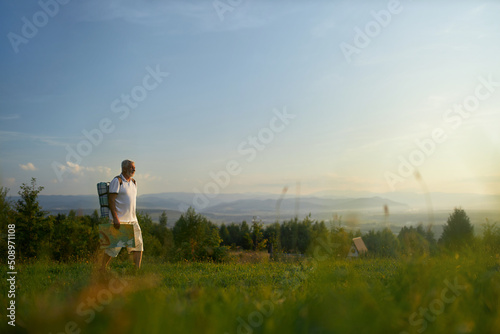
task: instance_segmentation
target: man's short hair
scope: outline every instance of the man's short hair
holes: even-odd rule
[[[135,162],[131,160],[123,160],[121,164],[121,166],[122,170],[126,168],[132,164],[133,163]]]

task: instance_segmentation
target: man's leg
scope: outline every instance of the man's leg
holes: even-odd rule
[[[114,248],[109,248],[104,250],[103,252],[102,261],[101,270],[106,270],[108,265],[110,262],[112,257],[116,257],[120,251],[121,249],[121,247],[118,247]]]
[[[140,269],[142,260],[142,251],[132,251],[131,253],[133,257],[133,260],[137,269]]]
[[[142,233],[139,225],[137,221],[133,223],[134,232],[134,236],[135,246],[134,250],[131,250],[130,252],[131,256],[132,254],[133,260],[137,269],[140,269],[142,260],[143,246],[143,242]]]
[[[111,260],[112,257],[110,256],[104,251],[103,253],[102,260],[101,270],[106,270],[108,265]]]

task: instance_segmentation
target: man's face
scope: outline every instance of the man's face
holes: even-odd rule
[[[134,176],[135,172],[135,163],[131,163],[126,169],[126,172],[130,177]]]

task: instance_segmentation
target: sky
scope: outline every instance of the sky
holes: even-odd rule
[[[211,198],[220,193],[281,192],[285,186],[305,194],[326,194],[410,192],[429,192],[500,194],[500,26],[498,1],[267,1],[251,0],[147,1],[117,0],[109,1],[44,0],[38,1],[3,1],[0,6],[0,185],[9,188],[12,196],[34,176],[46,195],[69,195],[96,194],[96,182],[107,181],[119,173],[122,159],[135,160],[139,193],[194,192]]]

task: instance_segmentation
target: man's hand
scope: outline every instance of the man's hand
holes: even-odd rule
[[[120,222],[117,215],[116,204],[117,193],[110,193],[108,197],[109,201],[109,206],[113,220],[114,227],[118,230],[120,226]]]
[[[116,218],[114,218],[113,221],[114,227],[117,229],[121,228],[120,227],[120,221]]]

